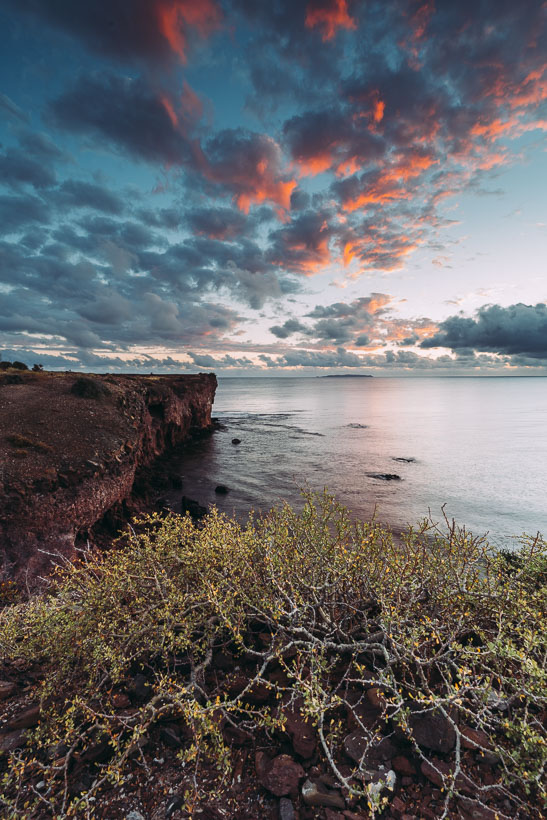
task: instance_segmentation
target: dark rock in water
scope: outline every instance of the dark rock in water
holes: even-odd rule
[[[368,476],[374,478],[387,481],[397,480],[401,480],[400,476],[396,474],[384,473],[367,473]]]
[[[358,429],[368,429],[369,425],[359,424],[361,423],[350,423],[346,425],[347,428]]]
[[[181,476],[176,473],[171,473],[169,477],[169,481],[170,485],[173,489],[182,489],[183,483]]]
[[[224,495],[228,493],[229,492],[228,488],[224,485],[217,485],[215,488],[215,493],[220,495]]]
[[[233,438],[231,443],[235,445],[237,445],[241,443],[241,440],[238,438]]]
[[[413,457],[393,457],[392,460],[402,463],[415,463],[416,459]]]
[[[181,500],[181,510],[182,514],[189,513],[193,520],[197,520],[202,519],[207,513],[207,508],[201,505],[196,501],[185,496],[183,496]]]

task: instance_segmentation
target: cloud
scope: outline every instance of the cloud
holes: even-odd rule
[[[245,232],[250,222],[241,211],[229,208],[213,207],[201,207],[187,212],[184,218],[189,227],[194,234],[206,236],[211,239],[228,240],[233,239]]]
[[[270,327],[270,331],[276,336],[281,339],[286,339],[291,335],[298,332],[308,332],[307,326],[295,319],[288,319],[281,325],[277,325]]]
[[[235,203],[244,213],[248,213],[252,205],[266,203],[274,204],[281,216],[291,208],[291,196],[298,183],[284,171],[282,153],[280,147],[272,137],[243,129],[224,129],[209,140],[205,150],[203,172],[207,179],[220,184],[231,194]]]
[[[0,177],[3,184],[17,190],[22,185],[28,184],[39,190],[53,186],[56,182],[56,177],[53,171],[43,164],[33,159],[19,149],[11,148],[0,154]]]
[[[29,124],[29,116],[6,95],[0,92],[0,107],[13,119],[22,123]]]
[[[125,209],[125,204],[121,197],[98,185],[77,180],[65,180],[56,192],[55,200],[64,208],[88,208],[112,215],[121,215]]]
[[[489,305],[481,307],[474,318],[467,318],[461,315],[453,316],[439,323],[439,332],[421,342],[421,348],[445,347],[457,351],[466,349],[512,355],[522,355],[534,359],[547,359],[547,306],[544,302],[533,305],[519,303],[505,308],[498,305]]]
[[[196,41],[196,37],[205,38],[220,25],[221,17],[220,9],[214,0],[201,0],[197,3],[193,0],[95,0],[91,3],[76,3],[71,0],[7,0],[19,12],[29,13],[78,38],[92,51],[123,61],[138,59],[163,62],[174,57],[185,62],[190,45]]]
[[[182,118],[180,123],[166,104],[167,98],[154,91],[143,78],[126,77],[108,72],[98,72],[80,75],[73,86],[50,104],[50,116],[56,126],[77,134],[94,137],[99,143],[106,140],[119,151],[127,152],[135,159],[170,165],[181,165],[194,163],[199,152],[190,134],[195,123],[190,117]]]
[[[322,30],[322,37],[323,41],[331,40],[339,28],[353,30],[357,28],[356,22],[349,14],[347,6],[347,0],[310,0],[307,7],[305,23],[307,27],[311,28],[318,27]]]
[[[50,221],[50,211],[44,202],[38,197],[29,194],[27,195],[0,195],[0,223],[5,234],[9,234],[28,226],[33,223],[46,224]]]

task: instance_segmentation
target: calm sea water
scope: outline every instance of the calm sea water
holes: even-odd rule
[[[378,518],[397,527],[415,523],[430,512],[438,519],[444,504],[447,514],[476,533],[489,533],[491,542],[510,546],[509,536],[540,531],[547,536],[547,379],[487,378],[436,379],[432,378],[220,378],[213,413],[227,427],[193,448],[181,464],[185,493],[203,504],[216,503],[220,509],[244,517],[251,508],[265,510],[284,499],[298,504],[300,487],[328,488],[359,517],[370,518],[376,507]],[[400,475],[400,480],[387,481],[372,476],[376,473]],[[230,491],[225,497],[214,494],[216,485],[225,484]],[[230,442],[235,437],[242,439],[237,447]],[[174,496],[170,500],[175,507],[180,501]]]

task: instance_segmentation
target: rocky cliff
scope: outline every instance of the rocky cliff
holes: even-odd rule
[[[79,375],[71,373],[29,373],[19,374],[0,373],[0,578],[27,575],[31,578],[51,568],[51,553],[72,554],[78,540],[84,541],[97,523],[113,510],[120,510],[131,501],[136,476],[142,481],[143,474],[158,457],[193,434],[211,428],[211,410],[217,383],[215,374],[172,376],[106,375]]]

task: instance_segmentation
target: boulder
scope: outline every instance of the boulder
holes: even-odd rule
[[[334,809],[345,809],[345,800],[339,792],[328,789],[324,784],[319,781],[312,781],[307,778],[302,787],[302,796],[303,800],[306,805],[318,807],[326,807]]]
[[[8,722],[8,729],[13,730],[31,728],[37,725],[39,721],[41,712],[39,704],[35,704],[30,706],[19,713]]]
[[[238,438],[233,438],[231,442],[234,445],[239,445],[241,442],[242,441]]]
[[[3,700],[9,698],[15,690],[16,684],[12,682],[2,680],[0,683],[0,700]]]
[[[313,726],[310,721],[304,717],[297,706],[283,708],[283,715],[286,717],[285,730],[290,739],[295,752],[303,758],[310,758],[314,754],[316,747],[316,740]]]
[[[183,495],[181,501],[181,513],[183,514],[188,513],[193,520],[198,520],[204,517],[207,513],[207,508],[199,504],[198,502]]]
[[[229,492],[228,488],[224,485],[217,485],[215,488],[215,493],[217,494],[224,495],[228,493]]]
[[[258,778],[262,786],[278,797],[297,794],[299,781],[306,775],[301,765],[288,755],[284,754],[279,755],[272,760],[263,752],[258,751],[255,760],[255,766]]]
[[[408,721],[414,739],[418,745],[429,750],[444,753],[450,752],[456,746],[456,732],[451,722],[440,711],[432,711],[428,712],[411,714]]]

